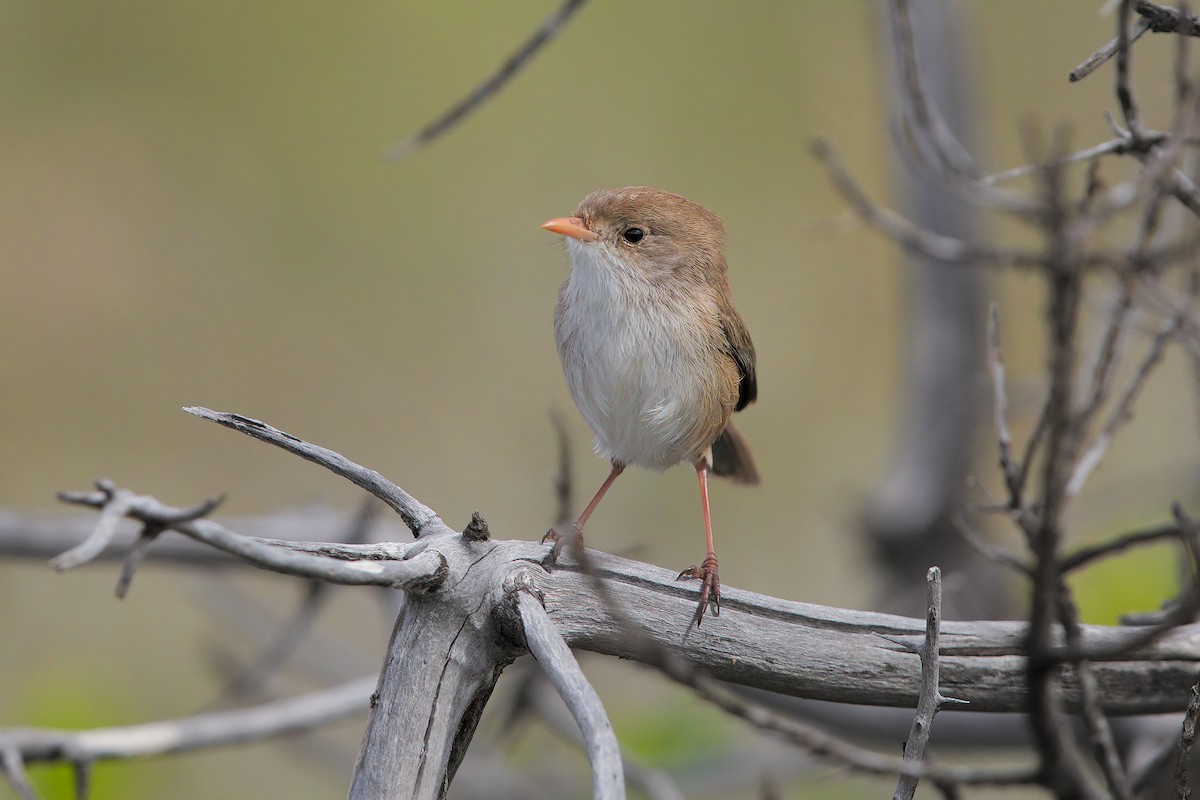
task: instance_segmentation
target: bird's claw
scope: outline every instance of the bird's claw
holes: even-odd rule
[[[576,526],[572,525],[568,533],[560,533],[554,528],[549,528],[542,538],[540,543],[554,542],[546,562],[547,567],[555,565],[563,549],[569,545],[574,548],[583,549],[583,534]]]
[[[697,627],[701,624],[706,610],[711,605],[714,617],[720,615],[720,585],[718,573],[718,563],[715,555],[709,555],[699,567],[693,565],[679,573],[676,580],[693,579],[698,579],[702,581],[699,604],[696,612],[695,619]]]

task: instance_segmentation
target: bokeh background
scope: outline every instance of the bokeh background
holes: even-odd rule
[[[735,299],[759,350],[760,399],[737,423],[754,446],[765,483],[753,491],[717,484],[713,511],[724,582],[792,599],[861,608],[873,601],[871,574],[857,536],[865,501],[884,470],[895,439],[906,307],[895,248],[851,221],[807,147],[811,136],[827,136],[875,197],[890,192],[886,76],[877,4],[596,1],[509,88],[448,136],[403,162],[385,165],[380,154],[468,91],[538,25],[553,3],[407,2],[340,5],[305,3],[77,3],[0,0],[0,428],[0,506],[55,512],[54,491],[86,488],[97,475],[179,505],[227,492],[226,513],[248,516],[320,501],[351,509],[361,493],[313,466],[180,412],[193,403],[253,416],[382,471],[459,527],[478,508],[499,537],[536,539],[552,520],[556,442],[548,411],[562,409],[573,441],[579,501],[607,474],[562,382],[551,330],[551,311],[568,266],[559,241],[538,227],[595,188],[647,183],[685,194],[724,216]],[[210,584],[169,569],[145,569],[124,604],[111,599],[112,564],[59,575],[38,561],[0,563],[0,725],[101,726],[186,714],[210,701],[219,683],[211,652],[229,636]],[[1065,73],[1113,33],[1095,0],[1052,2],[965,3],[980,159],[993,170],[1023,162],[1018,125],[1069,122],[1080,145],[1109,138],[1101,110],[1113,106],[1110,67],[1075,85]],[[292,745],[269,744],[97,768],[94,797],[328,797],[344,792],[362,723],[357,721]],[[1194,398],[1185,366],[1171,359],[1078,505],[1072,528],[1085,539],[1165,517],[1169,499],[1186,498],[1195,478]],[[655,764],[686,772],[744,733],[636,669],[589,661],[622,738]],[[702,555],[694,474],[682,470],[624,475],[588,527],[590,545],[679,569]],[[1001,304],[1018,431],[1037,408],[1042,353],[1037,280],[1005,275],[988,289]],[[1152,550],[1085,578],[1079,587],[1089,621],[1154,606],[1172,590],[1171,554]],[[328,614],[372,670],[388,633],[373,602],[345,591]],[[1150,118],[1167,93],[1170,42],[1147,40],[1136,51]],[[536,730],[511,748],[517,762],[558,757],[585,780],[583,758]],[[220,579],[284,611],[297,588],[275,575]],[[815,789],[784,788],[785,796],[857,797],[880,789],[826,768]],[[33,775],[49,797],[67,796],[67,770],[38,768]],[[978,471],[996,487],[988,449]],[[253,641],[221,645],[249,655]]]

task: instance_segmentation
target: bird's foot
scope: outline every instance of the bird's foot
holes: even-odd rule
[[[683,580],[689,578],[702,580],[699,603],[694,620],[698,628],[708,607],[712,607],[714,616],[720,616],[720,586],[718,572],[718,564],[715,554],[710,552],[699,567],[692,566],[678,574],[677,580]]]
[[[569,546],[577,552],[583,549],[583,533],[574,523],[566,533],[559,533],[557,529],[551,527],[542,538],[541,543],[553,542],[553,546],[545,562],[546,567],[555,565],[563,549]]]

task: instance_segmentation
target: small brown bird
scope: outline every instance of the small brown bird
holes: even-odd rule
[[[572,397],[594,432],[596,453],[612,461],[610,474],[574,524],[574,535],[580,538],[586,522],[617,476],[630,464],[661,471],[684,460],[695,467],[699,481],[707,548],[704,561],[681,572],[678,579],[695,578],[703,581],[695,621],[699,625],[709,604],[720,614],[720,585],[709,508],[707,476],[709,472],[751,485],[760,480],[747,444],[729,419],[757,398],[755,351],[747,328],[732,304],[725,259],[723,222],[716,214],[676,194],[643,186],[593,192],[582,201],[574,217],[550,219],[541,227],[566,236],[573,269],[560,292],[554,320],[558,352]],[[564,540],[553,528],[545,538],[555,540],[555,555]]]

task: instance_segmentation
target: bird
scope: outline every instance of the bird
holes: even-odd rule
[[[570,395],[595,435],[594,451],[611,463],[610,473],[565,536],[550,528],[542,542],[554,541],[553,560],[567,539],[581,544],[584,525],[618,476],[631,464],[660,472],[680,463],[691,464],[698,476],[706,541],[705,559],[679,573],[677,580],[700,579],[700,597],[694,620],[699,627],[707,608],[720,615],[720,585],[709,504],[708,477],[710,473],[744,484],[759,484],[759,474],[745,438],[731,422],[731,415],[757,400],[756,354],[749,330],[733,305],[724,249],[724,225],[719,215],[677,194],[643,185],[595,191],[584,198],[573,216],[549,219],[541,227],[564,236],[572,268],[559,293],[553,320],[557,348]]]

